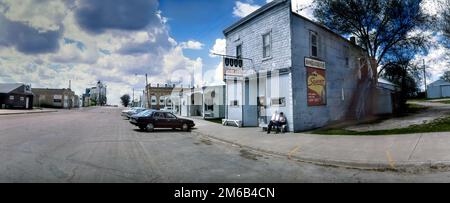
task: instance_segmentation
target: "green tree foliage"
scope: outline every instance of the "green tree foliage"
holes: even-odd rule
[[[128,107],[130,103],[130,96],[127,94],[123,95],[120,99],[121,99],[121,102],[124,107]]]
[[[367,50],[369,56],[375,58],[378,64],[385,64],[389,62],[386,56],[390,54],[397,47],[407,48],[411,50],[416,51],[424,46],[427,38],[420,30],[428,28],[429,16],[426,15],[421,8],[422,0],[316,0],[314,4],[315,9],[314,14],[318,21],[334,31],[343,35],[351,35],[356,36],[358,40],[358,44]]]
[[[97,99],[96,98],[92,98],[90,100],[91,102],[91,106],[96,106],[97,104]]]

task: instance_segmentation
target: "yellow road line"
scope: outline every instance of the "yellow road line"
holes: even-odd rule
[[[291,158],[292,154],[293,154],[298,151],[299,151],[300,147],[301,146],[298,146],[296,147],[288,153],[288,159],[291,160]]]
[[[387,150],[386,153],[387,158],[389,162],[389,164],[391,167],[391,168],[395,169],[395,161],[393,159],[389,150]]]

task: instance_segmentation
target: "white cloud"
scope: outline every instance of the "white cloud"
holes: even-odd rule
[[[204,44],[203,44],[200,42],[192,40],[190,40],[186,42],[183,42],[180,44],[181,48],[186,49],[200,50],[203,49]]]
[[[30,84],[34,87],[61,88],[67,88],[70,79],[72,83],[72,89],[80,96],[86,88],[93,86],[97,80],[103,80],[108,86],[108,102],[112,104],[120,104],[120,96],[126,93],[131,94],[134,87],[138,96],[145,86],[145,79],[144,74],[148,73],[150,83],[182,82],[187,85],[192,83],[191,79],[195,80],[196,85],[203,83],[203,62],[201,58],[192,59],[184,56],[183,49],[201,49],[205,46],[197,41],[192,40],[185,42],[179,43],[169,35],[166,25],[167,20],[158,13],[162,23],[158,26],[154,26],[138,31],[130,31],[110,30],[94,35],[86,32],[79,27],[75,17],[73,8],[66,8],[67,4],[57,4],[62,2],[42,0],[44,6],[47,2],[48,8],[36,6],[37,12],[32,9],[33,5],[40,2],[28,0],[20,1],[3,1],[12,5],[6,18],[26,23],[42,31],[59,29],[64,26],[63,32],[59,42],[60,48],[57,53],[33,55],[27,55],[20,52],[11,47],[0,47],[0,82],[18,82]],[[71,43],[65,42],[64,38],[76,41]],[[0,4],[0,11],[4,10],[5,4]],[[104,54],[99,54],[101,49]]]
[[[426,70],[429,77],[428,80],[429,80],[428,84],[439,79],[443,74],[446,71],[450,70],[450,59],[448,55],[448,50],[441,46],[438,46],[438,47],[431,49],[428,55],[424,56],[418,56],[414,59],[413,63],[421,65],[423,64],[423,60],[425,60],[425,64],[427,68]]]
[[[442,12],[445,7],[443,7],[445,0],[424,0],[422,3],[422,7],[425,12],[430,15],[437,15],[441,12]]]
[[[92,64],[96,63],[97,60],[99,56],[99,54],[97,50],[95,45],[91,45],[84,49],[80,49],[77,45],[73,43],[69,44],[65,44],[64,42],[61,42],[60,49],[58,53],[49,56],[49,60],[53,62],[60,63],[74,63],[78,64],[81,63]]]
[[[42,0],[38,1],[32,0],[2,0],[0,7],[0,11],[5,10],[4,15],[9,19],[13,21],[17,21],[22,22],[35,28],[41,31],[54,31],[60,29],[60,24],[61,20],[65,17],[67,11],[68,11],[63,0]]]
[[[249,3],[244,3],[240,1],[237,1],[233,9],[233,15],[241,18],[246,16],[260,8],[262,6],[257,5],[253,5]]]
[[[216,39],[215,43],[210,51],[210,57],[218,57],[215,55],[212,54],[218,54],[225,55],[226,53],[226,39]]]

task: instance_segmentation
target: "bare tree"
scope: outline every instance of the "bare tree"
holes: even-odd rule
[[[444,44],[446,48],[450,49],[450,0],[446,0],[443,5],[443,11],[441,21],[442,28],[444,40]]]
[[[445,71],[443,75],[442,75],[440,79],[444,80],[448,82],[450,82],[450,71]]]

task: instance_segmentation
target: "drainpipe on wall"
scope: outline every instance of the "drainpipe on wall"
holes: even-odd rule
[[[202,116],[204,120],[205,118],[205,99],[204,95],[205,91],[204,93],[205,90],[205,87],[202,87]]]

